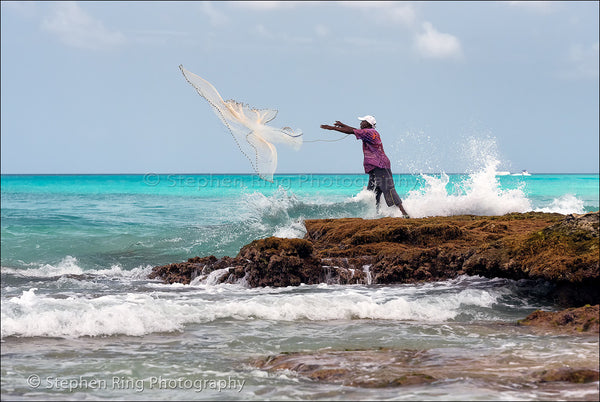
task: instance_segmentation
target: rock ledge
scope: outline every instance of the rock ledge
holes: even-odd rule
[[[335,284],[396,284],[451,279],[463,274],[514,279],[544,280],[555,284],[553,296],[561,306],[572,307],[600,303],[599,254],[599,212],[580,215],[566,215],[529,212],[486,217],[469,215],[415,219],[385,218],[369,220],[354,218],[305,220],[307,232],[304,239],[286,239],[273,237],[256,240],[243,247],[236,257],[195,257],[183,262],[155,267],[149,278],[160,278],[169,283],[177,282],[187,284],[198,277],[205,278],[212,272],[219,270],[218,282],[234,283],[242,281],[251,287],[270,286],[274,287],[324,283]]]

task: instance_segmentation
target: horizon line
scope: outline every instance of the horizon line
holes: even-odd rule
[[[148,172],[142,173],[123,172],[119,173],[0,173],[0,176],[87,176],[134,175],[146,175],[150,174],[155,175],[228,175],[251,176],[259,176],[255,173],[235,173],[181,172]],[[299,175],[305,175],[309,174],[318,175],[367,175],[368,173],[320,172],[293,172],[289,173],[277,173],[272,176]],[[600,172],[541,172],[531,173],[530,171],[529,175],[538,175],[569,174],[573,175],[582,174],[591,175],[595,174],[599,176]],[[409,175],[432,174],[446,174],[450,175],[463,174],[473,174],[468,172],[445,172],[425,172],[413,173],[405,172],[393,173],[393,175]],[[500,174],[499,176],[521,175],[520,171],[508,174]]]

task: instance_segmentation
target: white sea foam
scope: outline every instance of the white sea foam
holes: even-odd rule
[[[499,169],[503,164],[500,160],[495,138],[489,136],[484,138],[473,137],[465,141],[461,149],[461,155],[469,161],[471,168],[460,182],[450,182],[450,176],[445,173],[434,175],[422,173],[418,175],[423,184],[421,188],[414,189],[402,195],[404,207],[411,217],[448,216],[468,214],[497,216],[515,212],[523,213],[530,211],[556,212],[564,214],[584,212],[584,202],[571,195],[565,195],[553,201],[551,205],[539,207],[534,205],[527,194],[525,180],[520,184],[512,182],[512,188],[503,187],[500,180],[508,171]],[[250,210],[248,221],[252,222],[270,235],[281,237],[303,237],[306,230],[301,222],[305,217],[316,218],[335,218],[355,216],[370,219],[384,216],[401,217],[401,211],[394,206],[388,208],[382,196],[380,211],[375,208],[375,194],[365,188],[353,196],[339,202],[311,198],[309,202],[290,191],[280,188],[277,192],[269,196],[257,192],[246,196],[246,203]]]
[[[580,214],[585,213],[584,202],[571,194],[566,194],[553,200],[551,204],[547,207],[536,209],[536,211],[543,212],[553,213],[568,214],[575,213]]]
[[[39,277],[43,278],[50,277],[57,277],[65,275],[79,275],[83,273],[83,269],[79,266],[76,258],[71,256],[65,256],[60,262],[55,265],[49,264],[45,264],[41,265],[36,268],[18,269],[7,267],[2,267],[2,272],[25,277]]]
[[[312,218],[325,217],[334,217],[351,216],[352,212],[347,209],[358,203],[354,200],[345,200],[341,202],[332,201],[325,198],[312,196],[309,200],[302,199],[292,192],[281,187],[273,194],[268,196],[258,192],[246,194],[243,202],[248,211],[243,219],[249,224],[259,231],[265,232],[269,235],[285,238],[302,238],[306,232],[304,221],[306,214]]]
[[[180,330],[184,320],[185,309],[173,305],[171,301],[154,298],[150,295],[138,294],[112,295],[90,299],[82,296],[74,296],[63,299],[35,294],[36,287],[23,292],[22,296],[3,300],[1,308],[2,314],[2,337],[14,335],[19,336],[73,337],[117,334],[138,335],[154,332]]]
[[[269,234],[278,237],[289,237],[287,238],[301,237],[304,235],[305,229],[301,219],[297,220],[290,216],[290,211],[299,206],[302,202],[292,193],[288,193],[285,189],[281,188],[270,197],[258,192],[245,195],[244,202],[248,210],[245,220],[259,231],[265,231]]]
[[[124,269],[118,265],[113,265],[110,269],[90,270],[84,271],[92,275],[103,276],[114,278],[119,278],[135,280],[142,280],[147,279],[148,275],[151,273],[153,266],[150,265],[142,266],[130,269],[131,270]]]
[[[82,269],[76,257],[70,256],[66,256],[61,261],[54,265],[50,264],[42,264],[35,268],[20,269],[9,267],[2,267],[2,272],[17,276],[25,277],[46,278],[60,277],[68,275],[90,275],[119,278],[136,279],[145,279],[151,271],[152,267],[150,266],[137,267],[130,270],[124,269],[118,265],[114,265],[106,269]],[[31,266],[36,264],[27,264]]]
[[[513,184],[513,188],[503,188],[498,171],[501,162],[492,155],[477,155],[478,168],[465,175],[461,181],[451,183],[450,175],[443,173],[438,175],[420,174],[419,177],[423,183],[422,187],[410,191],[402,196],[404,207],[411,217],[416,218],[432,216],[450,216],[468,214],[484,216],[499,216],[514,212],[524,213],[529,211],[552,212],[564,214],[585,213],[584,202],[570,193],[553,200],[550,205],[535,206],[527,193],[526,182]],[[246,203],[250,210],[247,221],[267,234],[279,237],[300,238],[307,233],[302,221],[306,218],[328,218],[359,217],[370,219],[385,217],[401,217],[401,211],[395,206],[388,207],[382,196],[378,212],[375,203],[375,193],[364,188],[354,195],[338,202],[324,199],[315,199],[305,200],[288,191],[281,189],[270,197],[256,192],[247,196]]]
[[[292,222],[288,225],[283,226],[276,228],[275,232],[274,232],[273,236],[277,237],[286,238],[303,238],[306,233],[306,228],[304,224],[303,219],[299,219],[299,220]]]
[[[244,200],[246,205],[249,210],[249,219],[256,222],[257,224],[285,222],[289,220],[289,211],[300,202],[293,193],[289,193],[285,189],[281,188],[270,197],[258,192],[250,194],[246,194]]]
[[[525,192],[523,186],[515,189],[503,189],[498,178],[508,172],[499,169],[501,164],[495,138],[487,136],[482,138],[472,137],[467,139],[461,148],[461,156],[466,159],[471,167],[469,173],[462,182],[451,184],[449,175],[445,173],[437,175],[417,173],[424,183],[422,188],[412,190],[403,196],[403,205],[410,216],[416,218],[431,216],[448,216],[465,214],[482,215],[502,215],[512,212],[526,212],[532,210],[532,205]],[[380,211],[377,215],[373,208],[368,210],[369,217],[391,216],[396,217],[401,215],[399,209],[395,207],[387,207],[382,197]],[[374,194],[364,189],[353,199],[369,204],[374,204]],[[424,137],[422,132],[418,137]]]
[[[470,174],[452,193],[448,191],[449,175],[443,174],[439,177],[422,175],[426,183],[424,189],[411,191],[404,202],[405,208],[412,217],[439,216],[448,216],[465,214],[482,215],[502,215],[512,212],[526,212],[532,210],[531,203],[522,188],[502,190],[496,176],[497,167],[499,163],[497,160],[490,160],[482,170]]]
[[[225,268],[219,269],[213,271],[207,275],[203,275],[193,279],[190,283],[190,286],[197,286],[201,285],[212,286],[217,285],[223,277],[229,273],[230,269],[229,267]]]
[[[365,212],[361,217],[370,219],[377,218],[384,216],[394,216],[398,208],[387,208],[385,203],[382,199],[381,205],[381,209],[378,214],[378,212],[376,209],[376,198],[374,192],[366,189],[366,186],[358,193],[352,197],[349,198],[349,202],[363,205]]]
[[[485,215],[501,215],[513,212],[526,212],[534,210],[544,212],[554,212],[563,214],[576,213],[585,213],[584,202],[571,195],[565,195],[554,200],[550,205],[541,207],[535,209],[525,190],[525,182],[516,189],[503,189],[498,178],[510,175],[510,171],[498,169],[501,165],[497,142],[493,136],[485,135],[467,138],[459,144],[460,151],[458,156],[465,159],[469,166],[467,178],[462,183],[457,183],[449,189],[450,177],[443,172],[439,177],[422,173],[424,167],[429,167],[430,163],[421,166],[421,170],[410,169],[424,180],[425,184],[423,188],[411,191],[404,197],[403,202],[405,208],[411,217],[442,216],[449,216],[462,214]],[[409,139],[422,141],[426,139],[429,148],[431,139],[421,132],[409,135]],[[379,215],[388,216],[398,216],[398,208],[391,209],[383,206]],[[366,201],[368,196],[362,192],[357,197]],[[515,176],[531,176],[522,172]],[[427,156],[422,156],[423,160],[427,160]]]
[[[228,291],[221,294],[210,292],[213,296],[208,300],[200,296],[205,292],[198,288],[196,293],[181,293],[178,289],[140,294],[132,293],[109,295],[92,298],[86,295],[76,295],[66,298],[58,298],[43,294],[36,294],[37,288],[32,288],[15,297],[3,299],[1,309],[2,337],[15,336],[69,337],[114,335],[119,334],[138,336],[154,332],[182,331],[186,324],[208,322],[220,319],[233,319],[240,320],[259,319],[289,321],[308,320],[319,321],[356,319],[415,320],[430,322],[441,322],[452,319],[472,308],[491,307],[501,293],[495,290],[471,289],[457,290],[443,294],[415,295],[410,292],[411,287],[393,287],[380,289],[374,292],[370,289],[358,287],[351,288],[330,286],[326,288],[312,287],[316,291],[299,291],[295,289],[279,289],[273,292],[259,293],[253,290],[245,292],[241,289],[232,296]],[[206,283],[227,272],[221,269],[211,278],[207,278]]]
[[[421,177],[425,183],[424,188],[410,191],[403,201],[404,207],[411,217],[416,218],[431,216],[449,216],[465,214],[482,215],[502,215],[512,212],[526,212],[532,210],[531,203],[522,188],[502,190],[501,186],[496,177],[496,171],[499,161],[492,159],[482,169],[467,176],[464,181],[449,189],[449,177],[446,173],[437,176],[422,174]],[[399,209],[393,206],[388,208],[382,196],[380,211],[376,212],[374,192],[364,189],[351,199],[352,201],[366,204],[368,209],[365,218],[377,218],[383,216],[400,217],[401,213]]]

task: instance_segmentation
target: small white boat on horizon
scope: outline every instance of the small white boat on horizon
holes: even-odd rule
[[[531,175],[528,171],[524,169],[524,170],[521,171],[521,173],[515,173],[511,175],[515,176],[531,176]]]

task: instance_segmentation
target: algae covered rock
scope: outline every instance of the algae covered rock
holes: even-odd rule
[[[599,379],[599,370],[580,368],[582,369],[567,367],[563,367],[561,368],[544,370],[540,374],[540,378],[539,382],[567,382],[580,384],[598,381]]]
[[[201,275],[207,275],[216,270],[228,268],[218,280],[224,282],[244,281],[249,286],[290,286],[323,283],[350,284],[386,284],[409,283],[450,279],[464,274],[506,278],[516,280],[525,279],[549,281],[554,285],[553,296],[558,304],[565,306],[578,306],[600,303],[599,250],[599,213],[563,215],[554,213],[529,212],[508,214],[503,216],[478,216],[468,215],[414,219],[387,218],[375,219],[348,218],[305,220],[306,231],[305,239],[287,239],[272,237],[256,240],[243,247],[236,257],[194,257],[187,261],[154,268],[151,277],[160,278],[169,283],[176,282],[187,283]]]
[[[302,283],[320,283],[323,279],[325,274],[320,264],[320,260],[313,255],[313,246],[311,242],[301,239],[289,239],[271,237],[257,240],[243,247],[235,258],[227,257],[218,258],[214,256],[189,258],[186,262],[176,263],[154,267],[148,278],[160,278],[167,283],[179,283],[188,284],[197,277],[206,277],[214,271],[228,269],[216,280],[221,283],[234,283],[243,280],[249,287],[274,286],[272,287],[296,286]]]
[[[551,312],[536,310],[524,319],[518,321],[519,325],[536,327],[545,329],[549,329],[553,331],[557,330],[562,332],[599,333],[599,305],[591,306],[587,305],[579,308],[570,308],[556,312]]]
[[[289,239],[270,237],[265,239],[255,240],[241,249],[237,258],[245,260],[245,279],[250,286],[272,286],[276,287],[289,286],[296,286],[302,283],[318,283],[322,282],[323,272],[319,259],[314,256],[312,243],[303,239]]]
[[[398,350],[382,348],[374,350],[323,350],[311,352],[294,352],[271,356],[251,362],[253,366],[265,371],[274,372],[282,370],[289,370],[303,377],[316,381],[356,387],[371,388],[381,388],[407,386],[430,383],[436,381],[434,377],[425,371],[414,367],[416,363],[428,359],[429,355],[426,351],[414,350]]]

